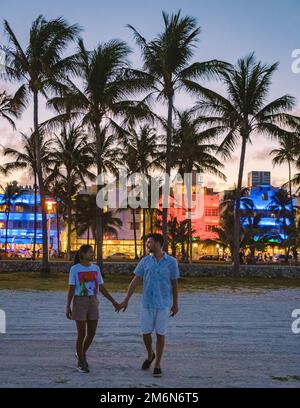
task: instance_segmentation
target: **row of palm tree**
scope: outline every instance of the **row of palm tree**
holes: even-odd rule
[[[21,84],[15,95],[8,98],[5,110],[9,118],[19,116],[32,98],[33,102],[33,133],[35,152],[35,171],[41,197],[43,241],[43,268],[48,269],[47,231],[45,201],[47,176],[52,183],[56,176],[66,183],[70,194],[77,190],[78,168],[69,168],[76,164],[61,148],[64,131],[56,138],[57,156],[61,162],[49,176],[43,165],[41,136],[44,132],[51,133],[75,122],[91,137],[88,143],[84,137],[77,149],[83,149],[84,158],[96,164],[96,177],[107,170],[114,173],[123,157],[117,146],[125,147],[128,168],[132,173],[140,171],[147,175],[151,168],[157,165],[155,152],[147,153],[148,145],[152,140],[149,132],[145,144],[138,145],[133,131],[139,123],[159,124],[165,134],[160,144],[164,147],[160,162],[166,175],[165,183],[168,187],[171,168],[175,166],[183,173],[195,168],[223,177],[221,159],[230,157],[234,149],[240,146],[241,151],[234,210],[234,271],[239,274],[240,220],[240,207],[243,175],[247,146],[258,133],[266,135],[276,140],[287,137],[296,138],[299,127],[299,119],[289,113],[295,106],[295,99],[287,94],[268,103],[268,97],[273,75],[279,64],[268,65],[256,60],[253,54],[239,60],[236,65],[217,60],[192,62],[201,30],[194,17],[180,15],[180,11],[171,15],[163,13],[163,30],[153,39],[148,41],[133,26],[129,26],[140,49],[143,63],[141,68],[134,68],[129,64],[130,49],[124,41],[114,40],[100,44],[92,51],[88,50],[79,35],[81,30],[78,25],[70,25],[62,18],[47,20],[41,15],[32,23],[27,47],[23,48],[8,22],[3,23],[9,42],[5,50],[6,59],[5,78]],[[184,90],[197,99],[191,112],[178,113],[175,108],[175,97]],[[97,263],[102,263],[103,227],[103,209],[99,208],[96,212]],[[41,97],[46,98],[47,106],[56,112],[54,117],[42,123],[38,120]],[[200,81],[214,78],[224,85],[224,96],[204,86]],[[166,250],[168,243],[168,209],[166,205],[162,213],[162,230],[165,240]],[[167,113],[165,118],[160,118],[153,109],[153,101],[167,103]],[[63,51],[73,41],[77,41],[77,50],[74,55],[64,56]],[[82,182],[91,176],[87,173],[78,177]],[[191,246],[191,225],[189,221],[189,241]],[[182,124],[176,131],[176,119]],[[144,155],[137,156],[142,145]],[[185,149],[178,148],[181,142]],[[98,193],[102,185],[97,184]]]
[[[256,251],[263,251],[268,247],[273,245],[283,248],[286,256],[287,261],[291,250],[293,253],[297,252],[297,247],[299,243],[300,233],[299,227],[293,221],[295,215],[292,203],[293,198],[285,188],[281,188],[274,192],[267,207],[263,210],[257,210],[253,201],[249,196],[249,188],[243,188],[241,194],[241,213],[240,238],[239,252],[248,250],[251,262],[254,263]],[[205,245],[213,244],[218,244],[223,251],[229,251],[232,257],[234,250],[234,217],[236,190],[227,191],[220,205],[220,226],[213,228],[216,235],[214,240],[209,239],[204,242]],[[273,213],[274,221],[274,225],[263,225],[262,222],[266,212],[268,217]]]

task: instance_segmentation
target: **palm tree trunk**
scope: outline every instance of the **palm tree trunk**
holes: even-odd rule
[[[94,246],[94,253],[96,253],[97,249],[97,244],[96,235],[96,231],[93,232]]]
[[[188,213],[188,243],[187,241],[188,249],[188,260],[191,265],[192,261],[192,229],[191,210],[192,190],[192,182],[190,186],[189,184],[190,183],[186,184],[185,189],[187,195]]]
[[[34,113],[33,111],[34,119],[35,145],[36,153],[36,159],[37,175],[39,187],[40,199],[41,203],[42,223],[42,242],[43,250],[42,273],[49,273],[49,262],[48,258],[49,256],[48,252],[47,223],[47,219],[45,198],[44,181],[43,182],[42,166],[40,152],[39,126],[38,121],[38,92],[34,90],[33,95]]]
[[[137,246],[137,242],[136,225],[135,210],[136,209],[132,208],[132,213],[133,225],[134,241],[134,247],[135,259],[138,259]]]
[[[234,261],[233,272],[234,276],[239,276],[240,272],[240,206],[241,196],[242,184],[243,174],[245,159],[246,148],[247,138],[243,136],[242,141],[241,154],[239,167],[238,182],[236,191],[235,210],[234,238],[234,251],[233,255]]]
[[[193,256],[192,251],[192,223],[191,219],[189,219],[188,224],[188,237],[189,253],[189,262],[191,265],[192,261],[192,254]]]
[[[171,168],[171,157],[172,135],[172,124],[173,102],[173,92],[170,92],[168,99],[168,108],[167,129],[166,152],[166,176],[170,176]],[[167,253],[168,249],[168,213],[167,202],[169,197],[167,192],[167,197],[163,200],[162,219],[162,229],[164,241],[164,249]],[[165,191],[169,192],[169,177],[166,177],[165,187]]]
[[[153,231],[153,218],[154,214],[153,213],[153,209],[148,210],[150,211],[150,232],[152,235]]]
[[[71,230],[72,224],[71,219],[72,211],[70,202],[68,203],[67,214],[68,219],[67,224],[67,260],[70,261],[71,259]]]
[[[103,208],[96,208],[96,236],[97,258],[97,263],[101,270],[103,266]],[[102,157],[101,144],[100,123],[97,123],[95,127],[96,139],[96,143],[97,165],[97,175],[99,176],[103,169]],[[97,182],[97,195],[102,188]]]
[[[32,259],[35,260],[36,258],[36,247],[37,229],[37,175],[35,170],[34,173],[34,231],[33,246],[33,250]]]
[[[60,233],[59,216],[59,212],[58,205],[57,203],[56,210],[56,222],[57,238],[57,253],[59,257],[60,254]]]
[[[88,227],[87,234],[87,245],[89,245],[90,237],[90,227]]]
[[[146,210],[147,209],[143,208],[143,253],[144,257],[146,253]]]
[[[8,231],[9,215],[10,211],[9,207],[8,207],[6,215],[6,220],[5,237],[5,254],[7,254],[8,238]]]
[[[293,202],[292,191],[291,170],[291,162],[289,161],[288,160],[289,177],[289,192],[291,203],[292,222],[294,226],[295,221],[294,214]]]

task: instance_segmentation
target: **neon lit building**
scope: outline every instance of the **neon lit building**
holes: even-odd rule
[[[257,171],[248,173],[248,184],[249,194],[247,197],[253,202],[255,213],[261,215],[259,226],[261,230],[261,234],[267,233],[276,235],[282,239],[286,238],[282,228],[283,222],[287,225],[290,225],[290,221],[287,217],[285,220],[276,216],[276,212],[272,208],[272,203],[274,195],[280,190],[280,188],[271,186],[271,172],[259,172]],[[243,218],[241,222],[245,228],[249,223],[248,219]],[[278,242],[280,239],[271,238],[269,242],[274,243]],[[246,209],[245,203],[241,202],[241,209],[242,211]],[[286,210],[291,211],[291,205],[285,205]],[[294,197],[293,202],[293,208],[296,208],[296,200]]]
[[[208,239],[212,240],[216,238],[216,234],[213,230],[214,227],[218,227],[220,219],[219,216],[219,207],[220,201],[218,193],[215,193],[212,188],[202,187],[195,187],[193,184],[192,189],[192,208],[195,208],[196,204],[196,198],[202,202],[198,217],[192,210],[192,228],[194,231],[193,235],[194,241],[192,245],[193,259],[196,260],[201,256],[206,254],[213,255],[217,255],[219,250],[216,245],[208,245],[201,242]],[[188,212],[183,193],[182,194],[181,204],[182,202],[182,208],[176,208],[176,203],[173,196],[169,196],[169,202],[168,221],[176,217],[179,222],[186,220],[188,215]],[[162,199],[160,199],[159,207],[162,208]]]
[[[34,229],[34,190],[26,185],[23,193],[18,196],[13,202],[10,210],[7,235],[8,247],[11,250],[27,248],[32,249],[33,245]],[[6,222],[5,203],[3,200],[4,195],[0,193],[0,244],[4,247],[6,236]],[[49,227],[50,231],[50,244],[55,250],[57,246],[56,218],[55,212],[49,212],[47,215]],[[37,199],[37,230],[36,239],[37,249],[41,248],[42,242],[42,218],[40,204],[40,197],[38,194]]]

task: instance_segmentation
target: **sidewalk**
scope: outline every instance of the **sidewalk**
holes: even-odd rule
[[[75,343],[75,324],[64,317],[66,293],[60,292],[24,292],[0,291],[0,309],[6,310],[7,326],[7,335],[0,335],[0,387],[183,387],[300,387],[300,335],[294,335],[291,330],[291,314],[293,309],[300,308],[300,294],[297,289],[265,290],[232,292],[228,290],[205,293],[186,293],[181,296],[181,313],[171,321],[163,366],[164,377],[156,379],[152,377],[151,372],[142,372],[140,367],[145,355],[139,332],[138,318],[140,295],[135,295],[126,313],[115,314],[109,302],[101,298],[101,321],[96,338],[89,352],[90,374],[79,374],[75,369],[74,347]],[[121,299],[121,295],[116,295],[116,299]]]

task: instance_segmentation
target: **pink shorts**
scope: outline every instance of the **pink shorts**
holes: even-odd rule
[[[74,296],[73,300],[72,311],[72,320],[84,320],[82,321],[91,320],[98,320],[99,318],[99,301],[97,297],[98,296]]]

